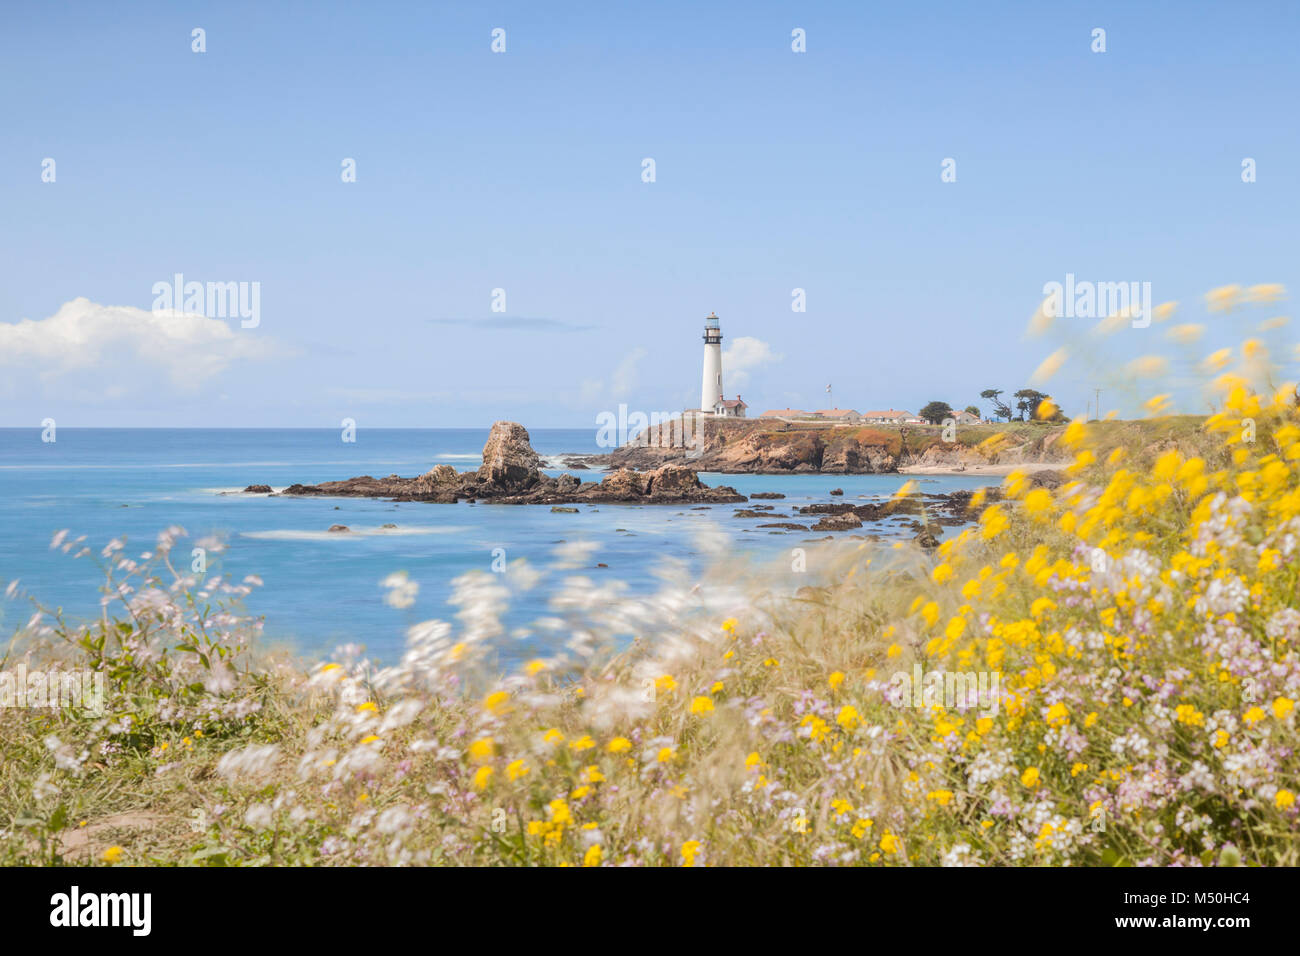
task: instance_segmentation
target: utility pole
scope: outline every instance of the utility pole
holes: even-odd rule
[[[1096,398],[1096,420],[1101,421],[1100,404],[1100,388],[1095,388]]]

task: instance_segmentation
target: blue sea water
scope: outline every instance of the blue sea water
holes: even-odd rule
[[[678,506],[580,505],[580,514],[553,514],[547,506],[399,503],[380,500],[265,497],[240,493],[249,484],[267,484],[278,490],[295,482],[312,483],[367,474],[412,476],[444,462],[462,471],[477,467],[489,429],[361,429],[350,444],[334,429],[58,429],[56,442],[43,442],[40,429],[0,429],[0,589],[16,578],[24,594],[73,618],[99,615],[103,571],[88,558],[77,559],[49,547],[55,531],[85,536],[96,554],[112,538],[126,537],[128,556],[152,549],[159,531],[180,524],[190,536],[176,547],[187,568],[192,543],[209,535],[223,539],[226,549],[209,560],[208,571],[240,580],[253,573],[265,582],[246,600],[246,610],[265,617],[267,638],[289,644],[307,657],[321,657],[343,642],[363,644],[371,656],[390,663],[399,656],[410,624],[431,618],[451,619],[456,609],[447,605],[452,579],[474,569],[490,570],[495,549],[545,568],[558,541],[594,542],[590,573],[618,576],[634,592],[655,590],[651,569],[663,557],[681,558],[701,574],[706,570],[693,533],[711,522],[733,538],[736,553],[770,557],[810,536],[753,530],[758,521],[731,517],[738,504],[694,510]],[[742,494],[771,490],[788,495],[786,501],[769,501],[781,516],[798,504],[892,494],[904,479],[896,475],[815,475],[771,476],[702,474],[706,484],[731,484]],[[598,452],[595,429],[539,429],[530,431],[533,447],[543,456]],[[400,611],[385,604],[381,579],[403,570],[421,587],[414,606]],[[960,476],[920,477],[922,491],[942,492],[997,483],[995,479]],[[27,598],[0,599],[0,632],[10,632],[31,615]],[[545,587],[511,609],[515,620],[530,621],[548,612]],[[548,651],[524,641],[500,648],[502,661]],[[327,533],[332,524],[347,524],[354,534]],[[576,471],[585,480],[599,479],[598,472]],[[828,496],[838,486],[845,498]]]

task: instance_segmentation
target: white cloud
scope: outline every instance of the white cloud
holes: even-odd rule
[[[722,358],[723,380],[728,394],[736,394],[750,382],[749,372],[762,366],[780,361],[784,357],[774,352],[766,342],[756,338],[743,336],[732,339],[730,345],[724,350]]]
[[[81,393],[94,392],[108,398],[120,397],[133,390],[154,385],[160,372],[179,390],[193,391],[239,360],[267,358],[274,350],[265,335],[218,319],[175,311],[150,311],[128,306],[104,306],[80,297],[64,304],[55,315],[36,321],[25,318],[15,323],[0,322],[0,366],[18,370],[4,374],[12,391],[34,385],[51,389],[70,383]]]
[[[583,381],[581,387],[581,401],[588,405],[592,404],[629,401],[629,394],[638,384],[638,365],[649,354],[644,347],[635,347],[623,357],[619,363],[612,369],[608,380],[588,379]]]

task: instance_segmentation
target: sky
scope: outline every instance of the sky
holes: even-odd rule
[[[1020,389],[1058,343],[1024,335],[1050,281],[1149,282],[1154,302],[1178,301],[1179,322],[1205,320],[1204,293],[1225,284],[1297,286],[1296,228],[1300,211],[1299,4],[1289,3],[597,3],[5,3],[0,9],[0,425],[261,427],[482,426],[504,417],[535,427],[591,427],[602,412],[675,410],[699,404],[703,317],[716,311],[724,333],[724,388],[751,409],[827,406],[867,409],[977,404],[983,388]],[[1103,387],[1103,406],[1130,413],[1140,396],[1124,362],[1167,347],[1160,322],[1082,344],[1043,389],[1074,415]],[[187,282],[257,284],[256,320],[158,301],[177,273]],[[1234,323],[1285,313],[1286,301],[1237,314]],[[1058,322],[1075,341],[1093,322],[1085,315]]]

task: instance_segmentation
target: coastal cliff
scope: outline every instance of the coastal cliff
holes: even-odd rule
[[[703,419],[689,442],[682,441],[680,429],[668,425],[651,427],[608,455],[568,458],[569,463],[590,467],[650,469],[669,463],[681,463],[701,472],[780,474],[807,473],[850,474],[896,473],[913,469],[962,471],[1005,466],[1034,465],[1051,467],[1069,461],[1068,452],[1057,444],[1065,426],[1030,423],[961,426],[946,440],[940,426],[868,426]]]

